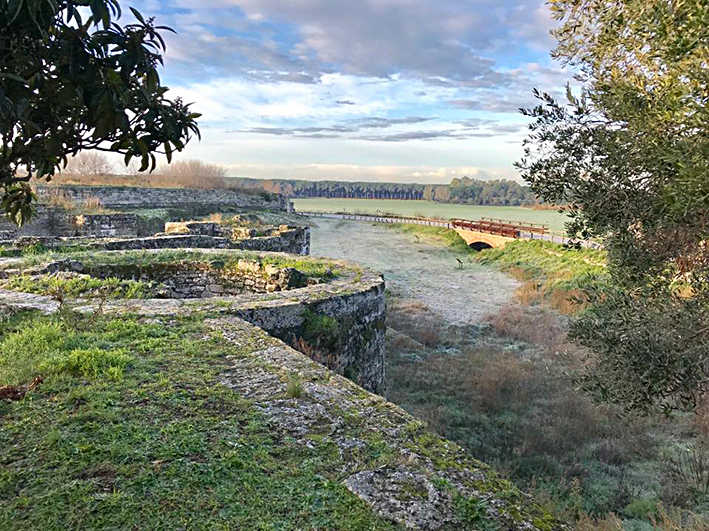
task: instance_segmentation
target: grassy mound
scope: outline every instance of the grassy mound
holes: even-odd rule
[[[396,528],[378,517],[337,480],[338,454],[315,455],[306,448],[275,433],[254,406],[218,382],[228,357],[241,355],[204,326],[199,316],[187,320],[141,321],[126,316],[116,319],[98,317],[73,326],[58,318],[24,314],[0,324],[0,386],[26,384],[35,376],[43,376],[43,382],[19,401],[0,401],[0,529],[239,529],[262,530],[271,529],[386,530]]]

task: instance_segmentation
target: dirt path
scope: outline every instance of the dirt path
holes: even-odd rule
[[[317,226],[312,228],[311,254],[354,261],[384,273],[388,288],[399,296],[420,300],[452,324],[462,324],[474,322],[510,303],[519,284],[516,280],[492,268],[468,262],[468,258],[440,244],[415,237],[384,226],[361,222],[317,219]],[[464,261],[464,268],[458,270],[456,256]]]

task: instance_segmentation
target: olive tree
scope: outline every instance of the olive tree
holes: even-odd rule
[[[141,170],[153,170],[156,164],[156,153],[164,153],[169,161],[173,152],[182,150],[192,135],[200,135],[195,119],[200,117],[178,98],[169,100],[166,87],[161,84],[158,71],[166,45],[159,31],[171,31],[131,8],[136,21],[122,26],[117,23],[122,14],[117,0],[0,0],[0,186],[2,194],[0,208],[19,224],[31,215],[33,198],[30,183],[32,179],[50,179],[67,162],[67,158],[85,150],[117,152],[125,155],[126,165],[135,156],[141,161]]]
[[[587,293],[592,307],[573,323],[571,336],[591,350],[581,383],[601,399],[617,402],[631,410],[692,409],[709,387],[709,120],[709,6],[704,2],[677,0],[553,0],[550,7],[561,25],[554,32],[559,44],[552,55],[575,68],[581,88],[573,92],[569,87],[564,103],[536,90],[539,106],[521,111],[533,119],[523,158],[517,165],[534,191],[547,201],[567,204],[572,218],[568,228],[573,237],[601,237],[608,252],[610,283]]]

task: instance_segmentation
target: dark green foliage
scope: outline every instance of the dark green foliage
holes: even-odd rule
[[[571,332],[571,337],[590,349],[592,353],[586,360],[590,370],[580,379],[585,388],[601,399],[619,402],[629,410],[647,408],[650,403],[669,411],[674,408],[695,409],[698,396],[707,389],[708,377],[709,344],[700,329],[698,332],[694,319],[705,312],[707,301],[702,297],[679,297],[668,291],[650,291],[631,292],[607,288],[589,291],[593,304],[583,317],[575,322]],[[603,371],[602,378],[596,370]]]
[[[199,134],[195,120],[199,116],[179,99],[171,100],[166,97],[167,88],[161,85],[157,69],[162,63],[161,53],[166,49],[159,30],[172,30],[154,24],[153,19],[145,19],[138,11],[131,9],[138,22],[121,27],[117,22],[121,13],[117,0],[5,0],[0,2],[0,184],[3,190],[0,206],[16,223],[23,223],[31,213],[33,197],[29,184],[32,177],[50,180],[71,155],[90,149],[123,153],[127,164],[134,156],[142,159],[141,170],[154,169],[156,162],[155,153],[163,151],[169,161],[174,150],[180,151],[193,134]]]
[[[709,210],[709,129],[709,110],[706,94],[709,78],[706,62],[709,55],[709,9],[705,2],[669,2],[662,0],[557,0],[552,9],[562,24],[555,33],[560,43],[554,55],[577,66],[586,85],[576,97],[569,88],[565,105],[546,94],[535,92],[541,103],[535,108],[521,111],[534,119],[523,160],[518,164],[532,190],[551,203],[567,202],[572,220],[567,229],[574,238],[604,238],[613,292],[592,294],[598,305],[574,324],[572,335],[599,355],[589,363],[585,383],[607,400],[623,403],[628,409],[690,408],[709,385],[709,351],[701,345],[709,339],[709,256],[707,214]]]
[[[302,335],[304,340],[312,347],[320,351],[327,352],[337,348],[341,340],[341,326],[338,320],[326,315],[319,315],[312,312],[308,312],[302,326],[303,331]]]

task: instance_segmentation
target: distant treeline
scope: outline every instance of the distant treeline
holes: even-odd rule
[[[260,188],[272,192],[279,193],[292,198],[347,198],[372,199],[428,200],[440,202],[476,205],[493,205],[502,206],[537,205],[542,202],[533,194],[529,188],[511,180],[496,180],[482,181],[465,177],[453,179],[449,185],[432,185],[368,182],[312,181],[281,179],[271,179],[233,178],[237,187],[248,188]]]

